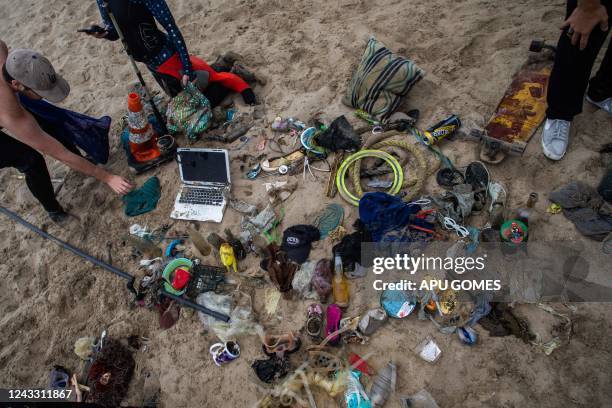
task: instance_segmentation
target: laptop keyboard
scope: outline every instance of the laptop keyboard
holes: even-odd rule
[[[194,204],[207,205],[218,206],[222,206],[223,200],[223,195],[220,189],[192,188],[183,188],[179,201],[181,203]]]

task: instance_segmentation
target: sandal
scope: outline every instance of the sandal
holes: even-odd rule
[[[321,305],[316,303],[308,306],[307,312],[308,318],[306,324],[306,331],[309,336],[314,339],[318,339],[320,337],[323,323],[323,313]]]
[[[465,183],[470,184],[472,187],[475,201],[472,210],[472,214],[479,214],[484,208],[486,203],[488,187],[490,183],[490,177],[489,172],[485,165],[482,162],[476,161],[468,165],[465,172]]]
[[[478,192],[485,191],[485,196],[490,181],[490,177],[489,172],[487,168],[482,162],[478,161],[474,161],[467,166],[465,173],[465,182],[472,185],[474,192]]]
[[[359,331],[358,332],[359,317],[347,317],[340,320],[340,328],[344,333],[342,337],[343,342],[347,344],[365,344],[368,340],[366,336]]]
[[[318,228],[320,232],[320,240],[325,239],[329,234],[329,232],[335,229],[342,224],[344,217],[344,211],[343,207],[336,203],[332,203],[323,209],[317,216],[314,222],[314,226]]]
[[[327,316],[326,321],[326,337],[340,329],[340,321],[342,316],[342,312],[339,306],[335,304],[330,304],[327,308],[326,312]],[[340,339],[340,335],[336,335],[329,340],[329,344],[334,345],[338,343]]]
[[[285,354],[291,354],[297,351],[301,346],[301,341],[298,335],[293,332],[281,335],[265,335],[262,344],[263,352],[268,356],[276,356],[280,358],[284,357]]]

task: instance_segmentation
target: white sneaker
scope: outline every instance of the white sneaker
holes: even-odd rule
[[[604,99],[603,101],[597,102],[593,100],[587,95],[586,100],[590,103],[598,107],[609,114],[612,115],[612,97],[610,98]]]
[[[544,155],[552,160],[561,160],[565,154],[569,143],[570,130],[571,126],[571,122],[558,119],[547,119],[542,134],[542,146]]]

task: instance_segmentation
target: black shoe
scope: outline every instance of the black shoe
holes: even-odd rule
[[[215,62],[211,66],[215,71],[220,72],[229,72],[233,66],[236,62],[245,59],[241,55],[231,51],[219,56]]]
[[[48,212],[48,214],[50,218],[54,223],[61,224],[65,222],[68,219],[69,215],[63,210],[59,211],[54,211]]]

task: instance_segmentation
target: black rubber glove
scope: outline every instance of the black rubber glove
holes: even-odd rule
[[[256,105],[258,104],[257,99],[252,89],[250,88],[246,88],[245,90],[241,92],[241,94],[245,103],[249,105]]]

